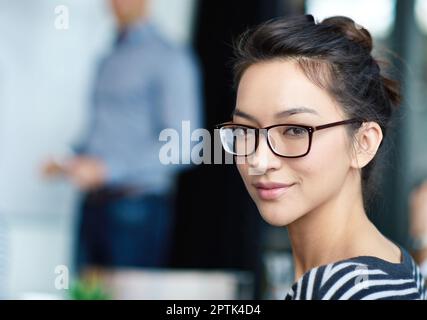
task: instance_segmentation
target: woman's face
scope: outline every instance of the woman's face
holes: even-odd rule
[[[272,225],[281,226],[287,225],[338,196],[350,175],[352,147],[345,126],[337,126],[314,132],[310,154],[300,158],[285,158],[275,155],[268,147],[265,135],[260,135],[257,152],[245,158],[238,158],[238,169],[249,192],[264,219]],[[255,64],[249,67],[244,73],[239,84],[235,111],[233,122],[261,128],[277,124],[293,124],[317,126],[347,119],[339,105],[322,89],[311,82],[294,61],[275,60]]]

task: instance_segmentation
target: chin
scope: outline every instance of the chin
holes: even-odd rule
[[[283,227],[288,225],[297,219],[295,215],[295,211],[284,205],[279,202],[273,203],[263,203],[257,202],[257,207],[263,219],[269,224],[273,226],[279,227]]]

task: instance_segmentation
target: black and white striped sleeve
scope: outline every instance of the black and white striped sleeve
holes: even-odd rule
[[[320,300],[347,300],[351,299],[360,300],[391,299],[425,299],[424,281],[418,269],[414,266],[412,274],[408,272],[408,277],[402,277],[396,274],[389,273],[383,268],[378,268],[374,265],[367,264],[353,261],[347,261],[336,263],[312,269],[293,285],[286,298],[288,300],[309,300],[313,299]]]

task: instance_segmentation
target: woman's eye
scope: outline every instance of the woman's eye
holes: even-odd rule
[[[288,127],[290,128],[286,128],[283,133],[285,135],[299,137],[297,136],[302,136],[306,134],[307,132],[304,128],[296,127]]]

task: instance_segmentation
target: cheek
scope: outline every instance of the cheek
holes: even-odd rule
[[[292,167],[295,172],[297,172],[301,183],[301,191],[306,198],[316,198],[329,196],[342,186],[348,172],[350,164],[349,152],[347,143],[341,136],[336,139],[319,139],[313,143],[312,147],[308,155],[293,163]]]

